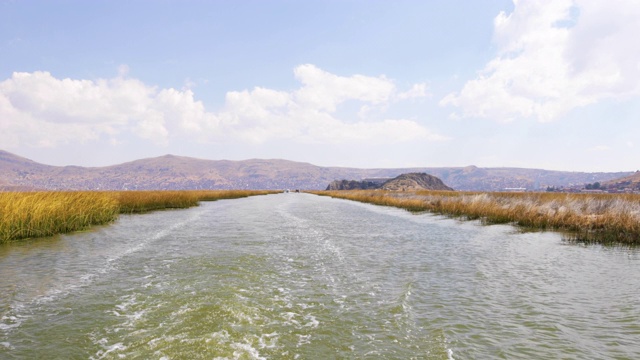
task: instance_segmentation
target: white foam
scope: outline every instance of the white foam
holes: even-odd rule
[[[103,346],[103,350],[99,350],[96,354],[97,358],[92,356],[90,359],[94,360],[95,359],[104,359],[108,355],[113,352],[116,351],[123,351],[127,349],[127,347],[122,343],[117,343],[109,346],[107,345],[108,341],[105,337],[97,341],[97,343]]]
[[[8,316],[4,315],[0,320],[0,330],[6,332],[12,329],[20,326],[22,322],[22,319],[12,315]]]
[[[297,306],[304,310],[309,309],[315,308],[316,306],[316,305],[304,303],[297,303],[296,306]]]
[[[266,357],[261,357],[259,351],[253,347],[249,344],[245,343],[231,343],[231,347],[237,350],[233,354],[235,359],[240,359],[246,357],[244,356],[249,356],[250,359],[262,360],[266,360]]]
[[[299,314],[292,312],[286,312],[281,315],[285,320],[283,323],[285,325],[290,325],[299,326],[300,324],[300,322],[296,320],[295,321],[295,317],[299,316]]]
[[[309,320],[308,321],[304,326],[306,327],[317,328],[319,324],[319,322],[314,315],[305,315],[304,318],[305,320]]]
[[[230,334],[225,330],[220,330],[222,331],[215,332],[211,334],[211,339],[208,340],[214,339],[219,341],[220,342],[228,342],[230,338]]]
[[[299,338],[298,342],[296,346],[299,347],[303,345],[308,344],[310,343],[311,335],[309,334],[305,335],[301,334],[298,334],[298,338]]]
[[[269,349],[276,348],[279,335],[277,332],[273,332],[273,333],[261,335],[259,339],[259,344],[260,348],[267,348]]]

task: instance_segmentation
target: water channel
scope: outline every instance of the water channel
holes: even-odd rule
[[[291,193],[203,203],[196,208],[123,216],[115,223],[79,233],[23,241],[0,246],[0,359],[483,359],[640,359],[640,249],[586,245],[564,242],[560,234],[549,232],[524,232],[507,225],[488,226],[426,214],[412,214],[402,210],[304,194]]]

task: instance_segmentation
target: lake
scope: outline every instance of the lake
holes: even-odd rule
[[[524,232],[507,225],[484,226],[474,221],[460,221],[430,214],[412,214],[403,210],[304,194],[290,193],[211,202],[194,208],[122,216],[113,224],[78,233],[0,245],[0,359],[457,359],[639,359],[640,351],[640,249],[583,245],[562,240],[562,235],[552,232]]]

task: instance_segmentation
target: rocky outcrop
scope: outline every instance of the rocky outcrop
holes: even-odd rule
[[[385,180],[380,181],[370,180],[364,180],[360,181],[352,180],[335,180],[329,184],[326,190],[355,190],[378,189],[384,184]]]
[[[437,177],[424,173],[409,173],[400,175],[396,178],[390,179],[365,180],[361,181],[351,180],[337,180],[330,183],[326,190],[356,190],[379,189],[399,191],[422,190],[454,190],[447,186]]]
[[[434,176],[424,173],[409,173],[407,174],[403,174],[384,183],[381,187],[381,189],[398,191],[423,190],[453,190],[453,189],[445,185],[442,180]]]

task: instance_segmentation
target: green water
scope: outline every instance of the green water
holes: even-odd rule
[[[0,359],[457,359],[638,359],[640,350],[640,251],[635,249],[567,244],[557,233],[521,233],[509,226],[482,226],[475,222],[461,222],[426,214],[413,215],[400,210],[302,194],[281,194],[207,203],[197,208],[121,217],[115,224],[79,233],[0,246]]]

